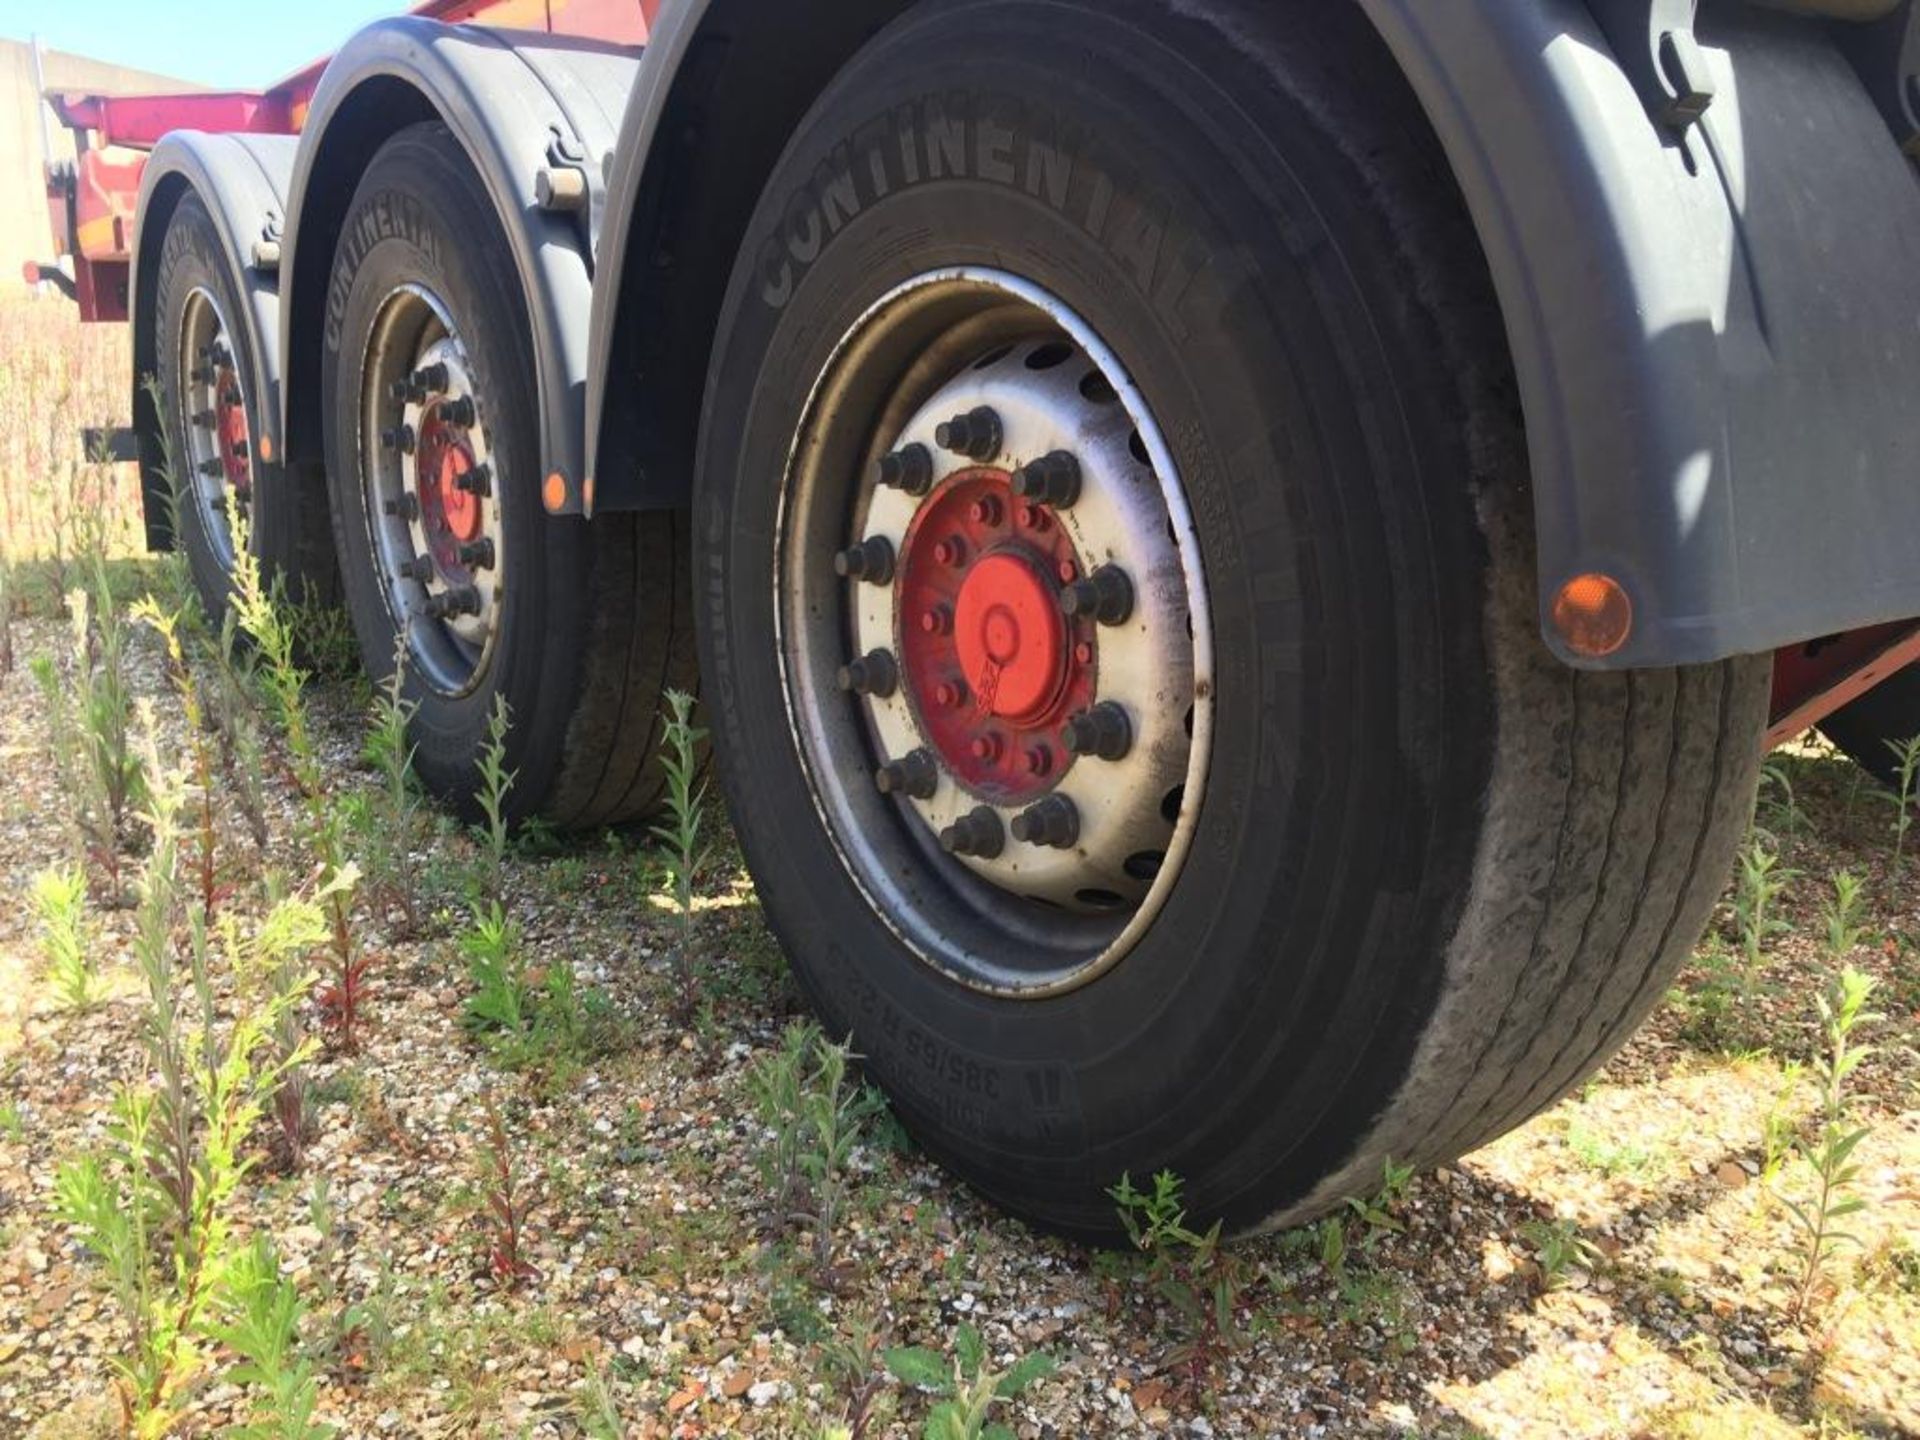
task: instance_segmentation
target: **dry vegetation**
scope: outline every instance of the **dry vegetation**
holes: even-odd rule
[[[242,648],[194,615],[175,564],[95,565],[135,532],[128,478],[85,463],[64,436],[121,404],[123,340],[38,305],[0,310],[0,442],[13,592],[3,611],[18,663],[0,678],[0,1433],[28,1435],[470,1436],[1293,1435],[1837,1436],[1920,1432],[1920,954],[1920,856],[1895,857],[1894,804],[1819,746],[1778,759],[1746,865],[1671,1005],[1597,1080],[1518,1133],[1436,1174],[1383,1173],[1379,1195],[1309,1229],[1230,1247],[1180,1211],[1178,1177],[1112,1177],[1137,1250],[1100,1256],[1035,1235],[971,1197],[916,1151],[841,1052],[809,1025],[730,842],[691,770],[659,831],[568,840],[455,827],[410,786],[400,709],[346,673],[340,627],[249,595]]]

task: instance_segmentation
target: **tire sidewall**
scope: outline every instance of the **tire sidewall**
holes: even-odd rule
[[[1070,1229],[1110,1229],[1104,1190],[1126,1168],[1167,1165],[1192,1178],[1203,1209],[1253,1223],[1244,1198],[1269,1193],[1275,1168],[1323,1169],[1352,1135],[1351,1111],[1387,1094],[1429,997],[1399,959],[1438,950],[1448,917],[1443,839],[1471,854],[1472,751],[1451,707],[1423,706],[1460,650],[1447,629],[1478,626],[1479,578],[1471,564],[1441,580],[1425,542],[1386,523],[1382,475],[1423,470],[1404,427],[1379,409],[1392,377],[1363,334],[1368,307],[1354,291],[1311,156],[1269,155],[1244,120],[1175,99],[1180,74],[1199,98],[1208,83],[1179,49],[1153,45],[1171,26],[1157,6],[1023,8],[978,2],[937,7],[896,26],[845,75],[797,138],[756,217],[724,318],[709,393],[696,502],[703,656],[730,799],[768,909],[831,1029],[848,1034],[931,1149],[988,1187],[1019,1156],[1023,1209]],[[1175,455],[1198,530],[1215,630],[1216,726],[1204,804],[1181,879],[1151,932],[1111,973],[1058,999],[1010,1002],[963,989],[905,954],[819,832],[783,702],[771,582],[781,472],[812,381],[869,304],[914,275],[961,265],[1007,269],[1044,287],[1081,315],[1130,368]],[[1422,761],[1453,748],[1461,771],[1435,796]],[[1463,495],[1444,540],[1471,558],[1473,531]],[[1045,106],[1026,100],[1021,67],[1057,77]],[[928,162],[958,123],[965,140],[943,155],[963,173],[932,176]],[[934,60],[977,51],[988,25],[998,63]],[[1394,603],[1412,589],[1432,596],[1423,618]]]

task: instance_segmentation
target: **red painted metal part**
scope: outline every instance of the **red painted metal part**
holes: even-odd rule
[[[460,557],[461,546],[478,538],[482,522],[480,500],[460,483],[474,469],[475,461],[466,429],[449,422],[442,413],[442,403],[430,404],[421,421],[416,461],[422,520],[434,562],[442,575],[458,582],[471,577]]]
[[[1060,741],[1060,728],[1071,714],[1089,708],[1097,697],[1097,637],[1092,621],[1070,622],[1060,611],[1061,586],[1079,576],[1073,544],[1049,511],[1016,501],[1006,471],[977,468],[949,478],[921,509],[903,544],[898,570],[899,637],[906,687],[929,741],[948,770],[973,792],[999,803],[1016,803],[1051,791],[1073,758]]]
[[[264,90],[116,96],[57,94],[48,97],[57,115],[75,134],[79,165],[48,175],[48,194],[58,252],[73,256],[76,294],[85,321],[125,321],[131,242],[144,158],[104,155],[106,149],[149,151],[169,132],[184,130],[224,133],[299,134],[328,59],[324,57]],[[471,23],[635,46],[644,45],[662,0],[426,0],[410,13],[451,24]]]
[[[216,372],[214,386],[216,398],[215,425],[220,460],[225,472],[226,486],[237,496],[250,496],[252,480],[252,450],[249,426],[241,392],[238,371],[230,361]]]
[[[1792,740],[1905,667],[1920,662],[1920,621],[1901,621],[1781,649],[1776,655],[1768,750]]]

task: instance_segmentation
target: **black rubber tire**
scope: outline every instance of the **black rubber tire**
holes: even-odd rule
[[[400,283],[422,283],[447,306],[468,350],[494,453],[495,484],[504,515],[507,572],[515,577],[495,648],[475,682],[457,696],[434,689],[410,668],[405,694],[417,707],[411,733],[422,781],[469,816],[475,813],[476,762],[497,696],[504,696],[513,715],[505,762],[517,775],[508,801],[515,821],[537,817],[563,830],[611,825],[646,814],[658,801],[662,785],[656,748],[662,695],[667,688],[698,689],[689,615],[689,532],[684,514],[614,515],[588,521],[548,516],[541,503],[535,376],[529,323],[511,253],[483,183],[449,129],[435,122],[404,129],[373,156],[347,215],[335,261],[331,292],[345,297],[340,326],[330,327],[322,379],[331,508],[345,596],[368,672],[380,683],[392,674],[397,625],[375,568],[363,489],[356,405],[369,332],[381,301]]]
[[[1823,721],[1820,727],[1828,739],[1891,790],[1899,786],[1898,763],[1890,745],[1907,742],[1920,733],[1920,664],[1896,674]]]
[[[241,285],[234,275],[214,223],[196,191],[182,194],[166,224],[155,282],[156,371],[162,406],[160,421],[175,471],[183,471],[189,451],[190,406],[179,362],[179,338],[189,296],[198,288],[212,295],[231,330],[230,340],[244,383],[248,424],[252,436],[264,435],[256,376],[260,343]],[[279,576],[292,596],[330,599],[335,564],[321,496],[289,479],[283,467],[255,458],[251,459],[253,484],[251,548],[269,584]],[[179,472],[174,478],[181,493],[178,543],[183,550],[203,606],[216,619],[224,613],[232,596],[233,578],[189,493],[193,477]]]
[[[1353,6],[1155,0],[932,0],[874,39],[798,130],[755,215],[719,327],[695,487],[702,656],[726,795],[763,903],[829,1033],[847,1035],[927,1149],[987,1194],[1050,1228],[1101,1240],[1117,1232],[1108,1185],[1166,1167],[1184,1176],[1196,1211],[1241,1232],[1295,1222],[1379,1185],[1384,1161],[1437,1163],[1477,1146],[1546,1106],[1600,1064],[1651,1010],[1706,922],[1752,808],[1767,695],[1765,659],[1649,674],[1578,674],[1553,661],[1539,638],[1524,443],[1504,336],[1487,269],[1437,143],[1380,42]],[[808,393],[836,343],[877,299],[917,274],[968,263],[1015,271],[1078,311],[1127,365],[1172,446],[1200,532],[1218,654],[1215,750],[1190,860],[1144,941],[1106,975],[1056,999],[1011,1000],[960,987],[910,955],[849,875],[823,828],[786,715],[771,593],[781,476]],[[928,113],[965,130],[933,179]],[[1054,149],[1051,169],[1028,161],[1036,140]]]

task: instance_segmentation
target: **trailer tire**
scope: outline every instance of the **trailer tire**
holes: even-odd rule
[[[655,747],[664,690],[697,688],[687,604],[689,535],[685,516],[663,513],[582,519],[550,517],[541,502],[533,355],[519,277],[484,183],[449,128],[432,122],[408,128],[389,140],[370,161],[344,223],[330,290],[341,308],[328,324],[322,386],[331,506],[345,594],[367,670],[379,683],[391,676],[402,630],[410,646],[403,694],[415,709],[410,733],[422,781],[471,817],[476,814],[477,763],[497,702],[508,706],[509,817],[575,829],[617,824],[649,812],[663,788]],[[458,376],[422,402],[389,394],[394,378],[417,372],[405,345],[432,349]],[[460,628],[472,615],[435,616],[427,607],[461,589],[488,596],[485,628]],[[402,581],[387,564],[418,536],[431,581]],[[384,443],[363,415],[393,434],[407,428],[412,449]],[[453,558],[480,542],[491,547],[486,561]],[[425,460],[428,426],[435,427],[437,467]],[[470,424],[450,420],[459,401],[471,402]],[[416,521],[388,508],[411,495]],[[471,490],[466,482],[480,464],[491,478]]]
[[[249,494],[250,547],[267,582],[283,578],[297,597],[302,582],[315,583],[331,574],[331,557],[312,541],[327,534],[325,523],[279,465],[266,463],[252,451],[253,438],[264,434],[255,383],[259,343],[241,285],[234,276],[216,226],[197,192],[182,194],[166,223],[155,284],[156,372],[162,407],[160,421],[179,499],[178,534],[197,591],[209,616],[223,616],[233,594],[233,539],[226,507]],[[211,379],[194,374],[209,361],[194,353],[210,343],[227,345],[229,359]],[[201,473],[209,464],[222,467],[216,475]],[[244,452],[235,451],[235,440],[247,442]]]
[[[1920,734],[1920,665],[1910,665],[1822,721],[1820,728],[1827,738],[1889,789],[1899,788],[1899,764],[1890,746],[1907,742]]]
[[[1444,158],[1399,72],[1353,8],[1128,0],[934,0],[880,34],[843,72],[797,132],[752,221],[717,333],[694,496],[702,655],[725,794],[764,908],[830,1035],[846,1036],[928,1150],[986,1194],[1049,1228],[1103,1241],[1118,1237],[1111,1185],[1175,1170],[1195,1214],[1241,1232],[1299,1222],[1380,1184],[1384,1164],[1444,1162],[1523,1122],[1599,1066],[1656,1004],[1708,918],[1753,805],[1768,674],[1764,658],[1646,673],[1578,673],[1554,661],[1540,638],[1524,437],[1492,283]],[[1187,856],[1144,928],[1112,962],[1030,971],[1078,930],[982,889],[979,847],[962,866],[921,835],[913,808],[858,782],[889,757],[872,695],[835,697],[830,665],[885,590],[816,580],[816,560],[896,502],[854,477],[921,423],[913,407],[950,384],[934,323],[989,328],[1040,298],[1071,350],[1118,359],[1089,395],[1132,387],[1135,425],[1158,430],[1183,488],[1211,617],[1212,671],[1180,682],[1211,732],[1203,795],[1178,802]],[[858,443],[841,417],[870,367],[898,365]],[[841,575],[908,573],[913,532],[877,561],[843,553]],[[1144,607],[1180,574],[1194,596],[1196,568],[1185,560],[1134,593]]]

